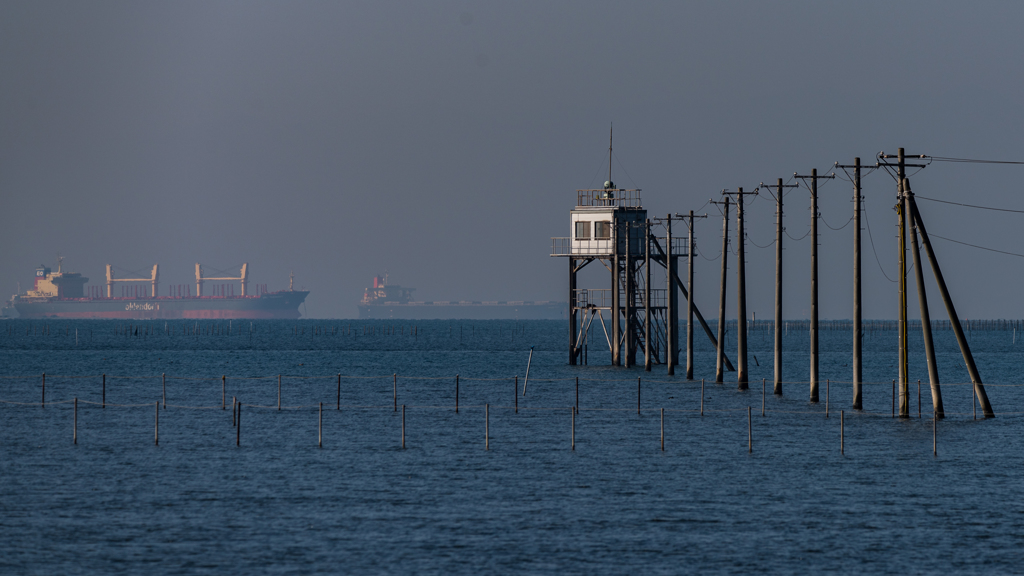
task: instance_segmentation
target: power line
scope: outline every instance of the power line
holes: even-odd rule
[[[966,163],[998,164],[1017,165],[1024,165],[1024,161],[1002,161],[996,160],[974,159],[929,156],[927,157],[935,161],[945,162]]]
[[[915,195],[915,199],[922,199],[941,203],[981,209],[996,211],[1015,213],[1024,213],[1024,210],[1017,210],[974,205],[954,202],[942,200]]]
[[[836,231],[844,229],[848,225],[853,221],[854,217],[855,216],[851,216],[847,222],[841,226],[837,228],[832,226],[828,224],[827,220],[824,219],[823,215],[819,213],[819,217],[826,226],[832,230]]]
[[[809,228],[808,231],[802,236],[798,238],[794,238],[793,236],[788,233],[788,230],[784,230],[786,235],[791,239],[795,241],[799,241],[805,238],[809,235],[810,235],[811,231]]]
[[[749,238],[749,234],[745,236],[749,242],[756,247],[761,249],[769,247],[775,244],[776,240],[774,237],[771,242],[770,242],[766,245],[763,246],[759,245]]]
[[[876,249],[873,242],[873,237],[871,232],[870,225],[868,217],[868,212],[865,205],[863,212],[864,213],[866,226],[869,234],[869,239],[872,249],[875,258],[880,270],[885,278],[891,282],[896,284],[896,281],[888,277],[883,268],[878,257]]]
[[[975,248],[999,253],[1024,258],[1024,254],[1014,253],[981,246],[968,243],[948,238],[931,233],[930,232],[929,236],[942,239],[951,242]]]

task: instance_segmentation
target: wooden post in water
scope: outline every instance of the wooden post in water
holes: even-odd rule
[[[319,404],[318,427],[318,447],[322,448],[322,430],[323,408],[323,404],[321,401]]]
[[[455,410],[457,414],[459,411],[459,384],[460,378],[457,373],[455,383]]]
[[[280,374],[278,376],[278,411],[282,410],[281,409],[281,387],[282,389],[281,382],[282,378]]]
[[[841,409],[840,430],[841,434],[841,454],[844,454],[844,411]]]
[[[402,437],[401,439],[402,443],[402,447],[404,450],[406,446],[405,435],[405,418],[406,406],[402,404],[402,415],[401,430]]]
[[[155,445],[158,446],[159,444],[159,417],[160,405],[159,401],[154,403],[155,411]]]
[[[527,390],[529,373],[532,362],[532,356],[535,347],[531,346],[530,353],[528,358],[528,362],[524,379],[524,385],[523,389],[522,394],[524,398]]]
[[[222,375],[222,410],[226,410],[226,375]]]
[[[394,407],[394,411],[397,411],[397,373],[393,373],[393,387]]]
[[[73,423],[73,442],[76,446],[77,444],[77,397],[74,400]]]
[[[485,450],[489,450],[489,404],[485,403]]]
[[[665,448],[664,445],[665,436],[664,431],[664,408],[661,408],[660,413],[660,417],[661,439],[661,451],[664,451]]]
[[[748,406],[748,453],[752,453],[752,425],[751,410],[750,406]]]
[[[105,387],[106,377],[104,373],[102,376],[101,400],[101,408],[105,410]]]
[[[341,385],[341,375],[340,372],[337,376],[337,410],[340,411],[340,407]]]

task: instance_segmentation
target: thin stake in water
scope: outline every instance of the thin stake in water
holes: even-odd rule
[[[661,408],[660,412],[661,444],[661,451],[665,451],[665,444],[664,439],[665,441],[664,424],[664,408]]]
[[[528,383],[528,379],[531,365],[532,361],[532,355],[535,348],[531,345],[528,361],[524,382],[523,393],[521,394],[525,397],[526,392]]]

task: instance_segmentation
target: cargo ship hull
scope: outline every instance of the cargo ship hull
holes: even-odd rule
[[[298,319],[301,315],[298,309],[308,295],[309,291],[280,291],[251,296],[197,297],[89,298],[14,298],[13,305],[21,318],[145,319]]]
[[[412,303],[379,303],[359,305],[359,319],[476,319],[480,320],[503,319],[531,320],[538,319],[563,319],[567,317],[567,307],[566,303],[550,302],[510,303],[478,303],[474,302],[452,303],[410,302]]]

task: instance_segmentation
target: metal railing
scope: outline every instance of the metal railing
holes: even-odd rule
[[[615,253],[614,246],[618,243],[618,254],[625,255],[625,237],[621,236],[617,239],[579,239],[568,237],[551,237],[552,243],[551,256],[610,256]],[[688,242],[686,237],[672,237],[672,252],[674,256],[688,256]],[[630,247],[630,253],[635,258],[644,258],[644,252],[641,238],[631,238]],[[655,238],[663,249],[666,245],[666,237]],[[652,256],[659,255],[657,249],[652,246]]]
[[[611,289],[575,289],[576,308],[586,308],[592,306],[600,308],[611,308],[613,301]],[[666,289],[651,289],[651,308],[662,308],[666,307]],[[643,290],[639,290],[634,291],[633,307],[639,309],[644,308],[643,296],[644,296]],[[620,298],[624,300],[624,296],[620,294]]]
[[[577,191],[577,207],[613,207],[642,208],[640,193],[640,189],[581,189]]]

